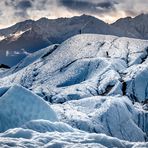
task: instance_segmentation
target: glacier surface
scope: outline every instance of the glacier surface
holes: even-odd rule
[[[10,69],[1,72],[0,77],[0,147],[49,147],[133,147],[147,147],[148,133],[148,45],[148,41],[123,37],[119,37],[107,35],[85,34],[72,37],[59,45],[55,44],[29,55],[18,64]]]

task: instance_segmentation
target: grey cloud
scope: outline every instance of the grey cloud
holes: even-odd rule
[[[17,9],[26,9],[30,7],[31,7],[32,3],[32,0],[5,0],[5,4],[6,6],[13,7]]]
[[[100,7],[106,9],[110,9],[114,8],[114,5],[118,3],[116,2],[111,2],[107,1],[109,2],[101,2],[97,4],[97,7]]]
[[[85,13],[90,13],[95,14],[100,13],[104,13],[114,9],[114,6],[116,3],[107,0],[101,1],[100,0],[96,1],[95,0],[93,1],[94,0],[90,1],[85,0],[87,1],[85,1],[81,0],[83,1],[73,0],[60,0],[60,3],[64,6],[70,9],[79,11]]]
[[[13,14],[19,17],[23,17],[27,18],[28,14],[27,13],[27,9],[31,8],[32,6],[32,4],[33,0],[5,0],[5,6],[7,7],[11,7],[13,11],[12,12]]]
[[[27,18],[28,17],[27,10],[28,9],[32,7],[32,5],[31,1],[27,0],[23,0],[23,1],[18,2],[15,7],[15,8],[19,10],[15,12],[15,15],[19,15],[18,16]]]
[[[1,10],[0,11],[0,16],[3,14]]]
[[[124,15],[132,16],[139,15],[141,13],[148,13],[148,9],[146,8],[148,8],[148,4],[147,0],[118,0],[118,5],[116,5],[117,12],[118,11],[122,11],[126,14]]]
[[[123,16],[123,14],[126,16],[135,16],[141,13],[148,13],[148,4],[147,0],[60,0],[60,3],[64,6],[70,9],[84,13],[89,13],[93,14],[98,15],[98,16],[104,14],[113,15],[115,14],[116,16],[118,12],[120,15],[121,11]],[[123,17],[122,15],[121,17]]]
[[[32,5],[31,1],[27,0],[23,0],[25,1],[20,1],[16,6],[16,8],[23,9],[24,10],[32,7]]]

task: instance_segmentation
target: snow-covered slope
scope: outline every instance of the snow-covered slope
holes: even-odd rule
[[[8,70],[10,67],[6,65],[2,64],[0,64],[0,73],[4,73],[3,72]]]
[[[38,147],[63,146],[68,147],[75,143],[75,147],[104,147],[147,147],[148,129],[148,106],[147,102],[148,92],[148,41],[107,35],[85,34],[81,35],[77,35],[67,40],[59,45],[53,45],[31,54],[22,60],[19,64],[4,72],[0,73],[0,109],[0,118],[5,117],[0,123],[0,129],[5,132],[0,134],[0,144],[5,146],[11,144],[15,146],[21,146],[29,143],[28,147],[31,145]],[[17,119],[14,118],[16,114],[15,110],[16,106],[20,106],[20,112],[17,116]],[[9,112],[12,112],[12,118],[6,118]],[[9,125],[12,121],[20,119],[17,123]],[[26,109],[23,108],[27,102],[28,105]],[[39,115],[37,109],[41,109]],[[24,113],[23,110],[25,110],[30,113]],[[50,106],[44,101],[45,99],[50,105]],[[29,112],[30,108],[32,108],[32,112]],[[4,127],[5,120],[7,124]],[[2,100],[6,101],[5,105]],[[8,111],[8,106],[11,106]],[[23,86],[16,86],[18,84]],[[16,129],[9,129],[16,127]]]

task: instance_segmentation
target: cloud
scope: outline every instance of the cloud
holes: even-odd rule
[[[27,10],[32,8],[32,2],[34,1],[30,0],[5,0],[5,7],[7,7],[12,8],[12,12],[14,16],[15,15],[19,17],[22,17],[27,18],[28,14],[27,15]]]
[[[18,2],[16,6],[15,7],[17,10],[15,14],[15,15],[19,15],[18,16],[27,18],[28,14],[27,13],[27,9],[30,9],[32,7],[32,3],[28,0],[24,0],[19,2]]]
[[[117,4],[113,1],[103,0],[105,1],[100,0],[96,1],[95,0],[90,1],[84,0],[86,1],[80,0],[62,0],[60,1],[61,5],[62,5],[70,9],[78,11],[82,13],[89,13],[94,14],[105,13],[110,11],[114,9],[115,8],[114,5]]]
[[[147,0],[119,0],[120,3],[118,3],[117,8],[118,11],[121,10],[125,13],[125,15],[133,16],[138,15],[141,13],[148,13],[148,9],[146,8],[148,8],[148,4]]]
[[[105,9],[109,9],[113,8],[113,3],[109,2],[100,2],[102,3],[98,3],[97,6],[98,7]]]
[[[1,21],[0,27],[8,26],[19,21],[22,21],[28,19],[38,19],[42,17],[54,18],[63,17],[71,17],[71,16],[84,14],[92,15],[101,19],[108,22],[112,22],[119,18],[129,16],[135,16],[141,13],[148,13],[148,5],[147,0],[1,0],[0,3],[0,23]]]

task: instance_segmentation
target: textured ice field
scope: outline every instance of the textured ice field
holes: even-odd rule
[[[123,37],[101,35],[85,34],[75,36],[58,45],[53,45],[47,48],[41,50],[28,56],[17,65],[6,71],[0,72],[0,132],[0,147],[10,146],[19,147],[23,146],[30,147],[68,147],[72,146],[77,147],[147,147],[148,121],[148,105],[145,103],[148,98],[148,40],[131,39]]]

